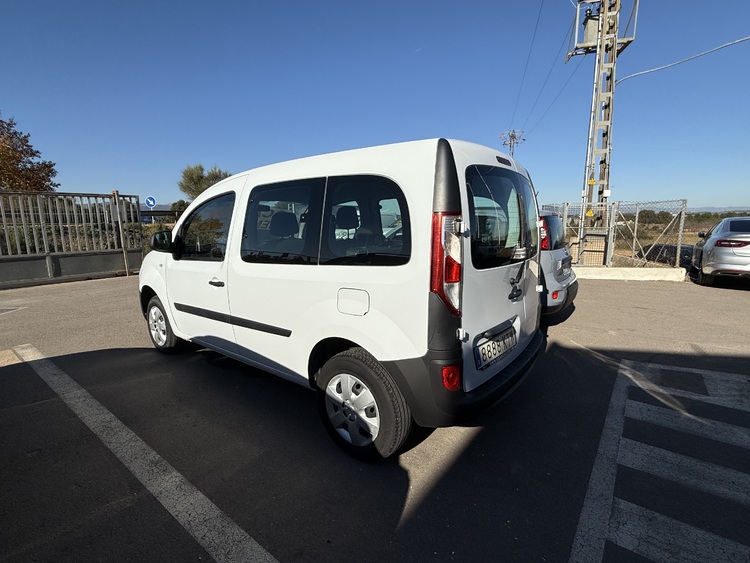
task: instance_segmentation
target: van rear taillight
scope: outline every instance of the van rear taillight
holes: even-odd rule
[[[541,244],[541,250],[550,250],[550,241],[548,223],[544,217],[540,217],[542,224],[540,232]]]
[[[450,365],[442,367],[441,374],[442,372],[442,380],[444,388],[449,391],[458,391],[461,387],[461,376],[462,370],[460,365]]]
[[[448,213],[434,213],[432,224],[432,253],[431,276],[431,291],[439,296],[453,315],[460,316],[461,312],[462,256],[463,252],[459,226],[461,219],[460,214]]]

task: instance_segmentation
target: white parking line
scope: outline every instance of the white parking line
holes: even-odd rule
[[[744,448],[750,450],[750,437],[746,428],[689,414],[679,399],[683,398],[746,411],[750,410],[747,394],[748,377],[742,375],[627,361],[623,360],[620,364],[570,556],[570,563],[588,562],[598,563],[602,561],[607,540],[654,561],[673,561],[679,553],[679,561],[750,561],[750,547],[686,524],[615,497],[614,492],[618,465],[634,469],[750,507],[750,477],[747,473],[713,464],[626,438],[622,435],[626,417]],[[700,374],[709,394],[703,395],[657,385],[661,369]],[[664,406],[655,406],[628,399],[630,385],[644,390],[661,401]]]
[[[614,499],[610,528],[610,541],[632,552],[657,562],[670,562],[678,560],[682,563],[703,563],[707,561],[744,562],[750,560],[750,548],[706,531],[686,524],[620,499]],[[675,553],[675,545],[680,545],[679,556]]]
[[[726,423],[693,416],[688,417],[674,410],[647,404],[631,400],[627,400],[625,415],[628,418],[641,421],[707,438],[728,444],[750,449],[750,432],[745,428]]]
[[[750,377],[745,375],[673,366],[637,363],[638,370],[632,370],[632,381],[648,391],[666,392],[663,388],[656,385],[652,380],[656,378],[661,370],[699,374],[702,379],[708,392],[708,396],[679,389],[669,388],[669,395],[676,399],[685,398],[724,407],[745,411],[750,411]]]
[[[742,472],[720,466],[625,438],[620,439],[617,462],[621,465],[690,487],[750,507],[750,475]]]
[[[270,554],[160,456],[86,391],[30,344],[14,347],[14,352],[34,370],[84,423],[117,457],[144,486],[216,561],[230,563],[251,561],[273,563],[277,560]]]
[[[581,563],[600,563],[603,557],[609,523],[616,476],[618,445],[624,423],[624,414],[628,391],[628,380],[623,371],[629,369],[624,360],[619,367],[598,449],[591,475],[587,492],[581,512],[570,557],[570,562]]]

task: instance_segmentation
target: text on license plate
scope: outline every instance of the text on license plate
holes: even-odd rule
[[[475,361],[477,369],[483,369],[502,357],[506,355],[516,346],[517,340],[515,328],[511,327],[490,339],[480,344],[474,348]]]

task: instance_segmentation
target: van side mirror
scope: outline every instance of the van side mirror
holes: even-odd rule
[[[150,249],[161,252],[172,252],[172,232],[165,230],[154,233],[151,237],[149,243]]]

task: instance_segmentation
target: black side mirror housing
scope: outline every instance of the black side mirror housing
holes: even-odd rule
[[[702,239],[705,238],[706,234],[705,232],[699,232],[698,235],[698,237]]]
[[[172,235],[171,231],[166,230],[154,233],[150,238],[149,245],[152,250],[162,252],[172,252]]]

